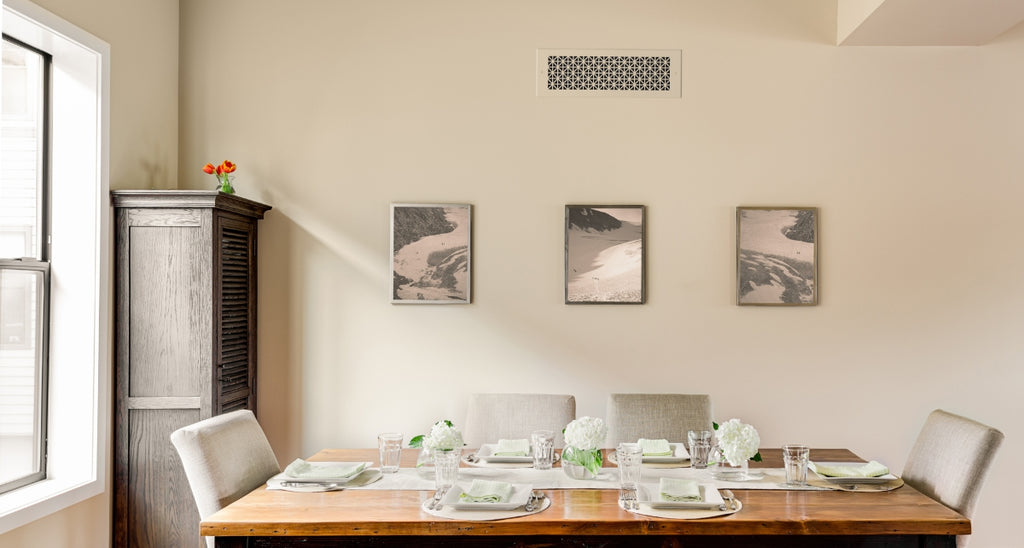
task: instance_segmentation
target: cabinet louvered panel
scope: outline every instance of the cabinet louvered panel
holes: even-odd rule
[[[240,197],[212,191],[113,191],[112,196],[117,218],[117,364],[115,375],[114,547],[203,548],[206,544],[198,534],[199,516],[178,457],[169,440],[170,431],[226,411],[256,407],[256,224],[270,207]]]
[[[251,331],[250,327],[252,254],[250,246],[250,233],[248,225],[234,226],[224,220],[219,234],[221,290],[219,333],[221,344],[217,366],[218,413],[251,407],[254,399],[249,351]]]

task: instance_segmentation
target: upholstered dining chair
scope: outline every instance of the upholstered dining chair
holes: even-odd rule
[[[174,431],[170,438],[180,457],[201,517],[205,518],[256,488],[280,471],[279,465],[267,438],[251,410],[238,410],[206,419]],[[207,537],[207,546],[214,548],[214,537]]]
[[[528,439],[533,431],[545,429],[555,431],[555,447],[563,447],[562,431],[568,423],[575,419],[576,407],[575,397],[571,395],[550,394],[486,393],[470,394],[465,421],[462,428],[464,441],[468,447],[479,447],[485,443],[493,443],[500,439]]]
[[[938,409],[930,413],[909,454],[902,475],[904,482],[968,518],[972,515],[980,491],[994,457],[1004,438],[1004,434],[996,429],[967,418]],[[957,536],[957,546],[961,548],[967,545],[968,535]]]
[[[663,438],[673,442],[686,442],[688,430],[712,430],[712,410],[710,396],[702,394],[610,394],[607,399],[606,412],[606,420],[609,430],[607,438],[607,446],[612,448],[623,442],[635,442],[641,438]]]

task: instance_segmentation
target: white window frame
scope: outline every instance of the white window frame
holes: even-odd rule
[[[110,283],[110,218],[108,161],[109,139],[109,45],[28,0],[3,0],[2,32],[53,55],[51,157],[51,304],[47,479],[0,495],[0,534],[105,492],[110,459],[109,428],[111,368]]]

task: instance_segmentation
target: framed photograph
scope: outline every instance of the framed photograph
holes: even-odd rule
[[[393,283],[391,303],[436,304],[470,304],[471,275],[471,206],[467,204],[418,204],[396,203],[391,205],[391,238]]]
[[[736,212],[737,226],[737,297],[739,305],[776,305],[785,306],[817,304],[817,254],[818,208],[782,207],[738,207]]]
[[[615,205],[607,206],[585,205],[567,205],[565,209],[565,304],[643,304],[645,300],[645,207],[640,205]]]

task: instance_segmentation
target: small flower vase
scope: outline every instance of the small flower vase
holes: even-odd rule
[[[461,451],[457,450],[440,450],[434,449],[433,453],[435,476],[435,487],[439,489],[453,486],[458,479],[459,463],[461,455]]]
[[[602,465],[602,457],[599,449],[584,450],[573,447],[566,447],[563,451],[561,457],[561,467],[564,473],[570,478],[579,480],[596,478],[599,471]]]
[[[435,475],[435,468],[433,452],[427,448],[422,448],[418,456],[416,466],[417,472],[419,476],[425,479],[434,479]]]
[[[219,188],[220,192],[228,194],[234,194],[235,191],[230,181],[224,181]]]
[[[750,479],[749,470],[748,459],[744,459],[737,465],[731,464],[726,458],[721,449],[718,449],[716,462],[709,463],[708,467],[711,471],[713,479],[721,481],[745,481]]]

